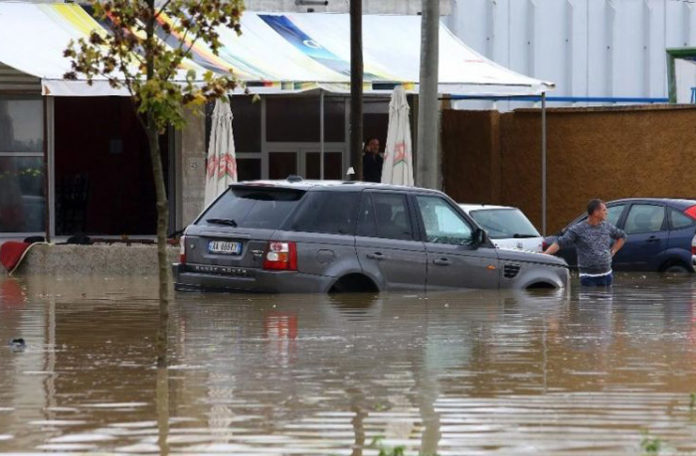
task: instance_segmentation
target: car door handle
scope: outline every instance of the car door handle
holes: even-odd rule
[[[374,253],[369,253],[365,256],[370,259],[380,260],[385,259],[385,257],[383,253],[379,252],[372,252]]]
[[[443,257],[443,258],[434,259],[433,262],[436,266],[437,265],[447,266],[451,264],[451,260]]]
[[[655,236],[651,236],[644,242],[659,242],[660,239]]]

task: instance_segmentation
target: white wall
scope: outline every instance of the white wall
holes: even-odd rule
[[[549,96],[667,98],[666,48],[675,47],[696,46],[696,2],[683,0],[453,0],[451,15],[442,19],[465,43],[490,58],[521,73],[555,82],[557,87]]]

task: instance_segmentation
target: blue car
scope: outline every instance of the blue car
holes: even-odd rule
[[[627,236],[627,244],[614,256],[613,269],[628,271],[689,272],[694,272],[696,263],[696,200],[656,198],[633,198],[612,201],[606,203],[608,211],[608,221],[626,232]],[[561,248],[557,255],[565,259],[572,268],[578,266],[575,247]],[[550,245],[571,226],[587,219],[587,214],[578,217],[556,236],[547,237],[544,242],[544,250]]]

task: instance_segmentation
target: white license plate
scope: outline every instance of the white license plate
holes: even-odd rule
[[[242,250],[242,246],[240,242],[222,241],[210,241],[208,245],[208,249],[209,253],[223,254],[232,255],[239,255]]]

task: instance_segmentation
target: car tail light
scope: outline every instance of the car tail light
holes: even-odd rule
[[[288,242],[270,241],[264,258],[263,269],[274,270],[282,270],[297,271],[297,257],[296,242]]]
[[[684,209],[684,214],[693,219],[696,220],[696,205],[690,207],[685,210]]]
[[[180,264],[186,264],[186,248],[185,246],[186,238],[183,234],[180,238],[180,245],[179,260]]]

